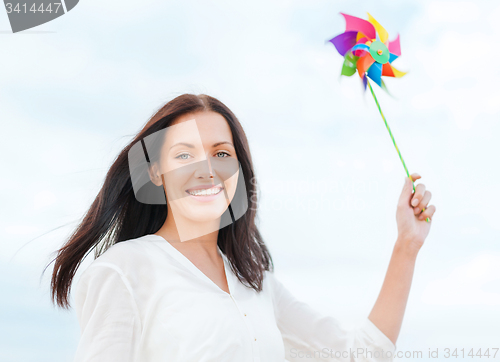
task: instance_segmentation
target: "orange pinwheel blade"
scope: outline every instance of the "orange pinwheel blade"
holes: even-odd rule
[[[360,78],[364,78],[363,77],[365,73],[375,61],[373,57],[368,53],[367,54],[359,58],[357,64],[357,68]]]
[[[384,63],[382,67],[382,76],[396,77],[395,76],[392,66],[391,67],[390,63]]]

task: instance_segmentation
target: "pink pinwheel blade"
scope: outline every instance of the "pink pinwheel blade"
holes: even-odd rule
[[[358,57],[362,57],[366,55],[366,54],[370,54],[368,53],[370,52],[363,49],[358,49],[354,51],[354,55]]]
[[[389,52],[395,54],[393,55],[400,56],[401,54],[400,44],[399,33],[395,40],[389,42],[389,44],[388,48]]]
[[[356,44],[351,50],[354,54],[356,56],[361,57],[368,53],[369,53],[369,48],[367,45],[363,44]]]
[[[362,49],[366,51],[369,51],[370,47],[365,44],[356,44],[356,45],[352,47],[352,51],[354,51],[358,49]]]
[[[371,39],[376,39],[376,34],[375,27],[369,22],[365,20],[355,17],[342,13],[339,14],[343,15],[346,21],[346,31],[352,31],[361,32],[365,35]]]
[[[339,53],[344,57],[347,52],[347,51],[353,47],[356,43],[357,32],[355,31],[350,31],[343,33],[329,40],[336,48]]]

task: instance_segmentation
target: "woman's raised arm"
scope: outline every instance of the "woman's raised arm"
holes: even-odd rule
[[[437,208],[433,205],[428,206],[432,194],[422,184],[418,184],[415,189],[415,193],[412,193],[412,184],[410,179],[406,177],[404,186],[398,202],[396,215],[398,231],[398,238],[394,247],[386,275],[380,293],[368,318],[386,335],[390,338],[392,342],[396,343],[401,327],[412,281],[417,255],[425,240],[430,230],[431,222],[425,221],[427,217],[432,218]],[[414,181],[422,177],[417,173],[410,175]]]

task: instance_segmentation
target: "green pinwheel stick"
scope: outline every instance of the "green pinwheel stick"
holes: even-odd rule
[[[373,97],[384,122],[388,131],[402,163],[406,172],[407,176],[409,177],[412,182],[413,190],[414,193],[415,191],[415,187],[414,182],[409,173],[399,149],[393,136],[389,126],[382,111],[378,101],[373,90],[369,81],[367,79],[367,83]],[[431,222],[428,216],[426,219],[427,222]],[[423,208],[422,211],[423,212],[427,209]]]
[[[407,175],[412,182],[414,193],[415,189],[414,182],[410,175],[387,122],[371,85],[367,78],[369,78],[379,85],[383,90],[387,92],[385,84],[381,77],[385,76],[399,78],[407,74],[393,67],[391,63],[401,55],[399,35],[392,41],[389,41],[389,37],[387,31],[369,14],[367,20],[340,13],[344,16],[346,23],[346,28],[345,32],[329,40],[336,48],[339,53],[344,57],[344,61],[341,74],[347,76],[352,76],[357,71],[363,82],[365,91],[367,84],[369,88],[399,156]],[[429,216],[425,221],[430,222]],[[427,209],[423,208],[422,213]]]

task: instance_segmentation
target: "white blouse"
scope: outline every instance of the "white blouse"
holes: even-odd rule
[[[272,272],[266,272],[262,291],[258,292],[242,284],[232,271],[228,259],[218,248],[223,259],[230,295],[222,290],[187,258],[162,237],[152,234],[115,244],[94,260],[82,274],[74,292],[74,305],[81,329],[81,335],[74,362],[160,362],[245,362],[292,361],[390,361],[397,347],[367,318],[361,327],[351,330],[344,330],[334,317],[320,314],[305,303],[299,301],[277,280]]]

